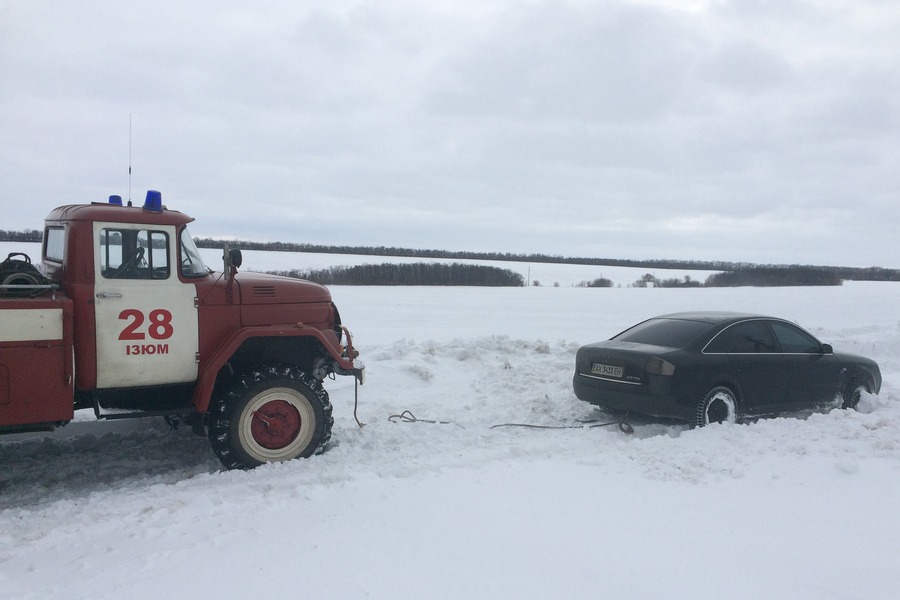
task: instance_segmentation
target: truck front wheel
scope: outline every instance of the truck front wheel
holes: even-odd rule
[[[253,369],[235,378],[222,394],[217,394],[210,407],[208,435],[213,449],[226,468],[250,469],[268,462],[284,461],[299,457],[307,457],[322,451],[330,438],[333,421],[331,404],[321,383],[296,367],[280,364],[274,364]]]

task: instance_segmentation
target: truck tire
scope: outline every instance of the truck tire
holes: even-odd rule
[[[333,424],[332,409],[327,393],[320,382],[296,367],[282,364],[272,364],[254,368],[235,378],[223,393],[217,395],[210,406],[208,435],[212,448],[224,466],[230,469],[250,469],[265,463],[289,460],[322,452],[330,438]]]
[[[23,253],[10,253],[7,258],[0,263],[0,286],[28,286],[45,285],[50,283],[31,262],[30,256]],[[44,290],[5,288],[0,288],[0,296],[34,296],[39,294]],[[14,258],[21,255],[22,259]]]

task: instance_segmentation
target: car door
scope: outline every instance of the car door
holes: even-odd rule
[[[706,348],[705,353],[727,354],[728,369],[740,386],[742,410],[745,414],[764,414],[780,411],[786,402],[787,384],[786,379],[787,369],[778,350],[777,342],[770,328],[763,319],[749,319],[734,324],[719,333]]]
[[[98,388],[114,388],[184,383],[197,380],[199,343],[195,285],[180,281],[177,272],[176,230],[174,226],[155,226],[114,223],[94,223],[95,272],[94,297],[95,308]]]
[[[824,353],[822,345],[816,338],[796,325],[784,321],[772,320],[770,324],[779,343],[788,373],[787,404],[795,408],[807,408],[825,404],[834,400],[839,390],[840,382],[840,366],[835,356],[831,353]]]

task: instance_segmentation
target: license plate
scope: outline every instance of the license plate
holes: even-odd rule
[[[624,371],[624,367],[603,364],[599,363],[592,363],[591,372],[594,375],[617,378],[622,378]]]

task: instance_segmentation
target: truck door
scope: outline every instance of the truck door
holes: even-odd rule
[[[94,226],[95,305],[98,388],[114,388],[195,382],[197,376],[199,341],[195,285],[179,280],[177,265],[177,234],[175,226],[147,225],[96,222]]]

